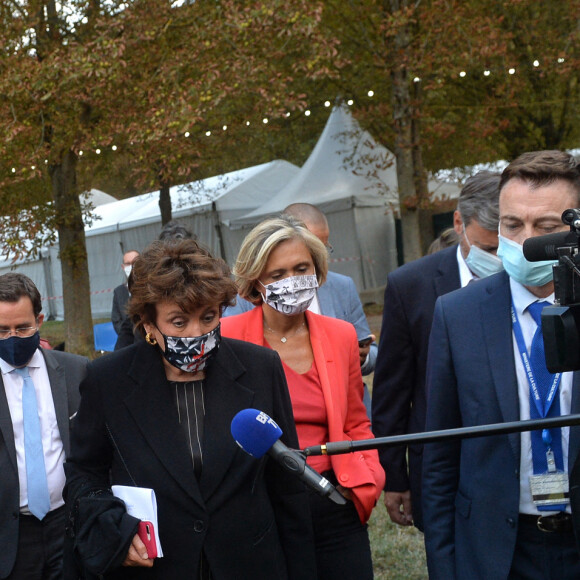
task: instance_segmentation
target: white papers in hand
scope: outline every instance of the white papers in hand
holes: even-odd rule
[[[158,555],[157,557],[162,557],[163,555],[158,533],[158,527],[157,506],[155,493],[153,489],[129,486],[115,485],[111,487],[114,495],[125,502],[128,514],[143,521],[150,521],[153,525]]]

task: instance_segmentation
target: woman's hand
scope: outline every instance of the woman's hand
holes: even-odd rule
[[[147,567],[153,567],[154,560],[148,557],[146,546],[139,537],[138,535],[135,535],[133,539],[125,560],[122,565],[134,567],[136,566]]]

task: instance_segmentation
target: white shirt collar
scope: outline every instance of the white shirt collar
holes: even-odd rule
[[[42,366],[42,355],[39,349],[37,349],[30,360],[26,366],[30,367],[37,368]],[[16,368],[0,358],[0,370],[3,375],[7,374],[11,372]]]
[[[460,282],[462,288],[466,286],[471,280],[478,279],[471,271],[467,265],[461,251],[461,247],[458,243],[457,252],[457,259],[459,270]]]
[[[544,301],[554,305],[555,296],[554,292],[545,298],[539,298],[533,294],[519,282],[510,277],[510,287],[513,303],[518,317],[521,317],[528,307],[531,304],[537,301]]]

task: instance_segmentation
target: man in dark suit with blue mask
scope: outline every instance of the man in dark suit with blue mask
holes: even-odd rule
[[[383,318],[373,389],[373,433],[378,437],[421,432],[425,429],[426,400],[425,377],[428,343],[436,300],[440,296],[467,285],[474,280],[483,278],[502,269],[501,261],[496,257],[498,220],[499,174],[483,171],[469,178],[462,189],[454,216],[454,229],[459,238],[459,245],[447,248],[400,267],[388,275],[384,301]],[[422,530],[421,497],[421,470],[423,445],[388,447],[379,451],[381,463],[387,474],[384,501],[391,520],[400,525],[413,525]]]
[[[62,493],[65,481],[63,464],[69,449],[69,422],[76,413],[80,399],[79,385],[86,373],[87,359],[72,354],[39,348],[40,341],[39,330],[43,322],[40,293],[31,279],[14,271],[0,276],[0,557],[0,578],[11,580],[59,580],[62,576],[62,557],[64,537],[65,511]]]
[[[523,255],[522,243],[529,238],[567,229],[560,219],[564,210],[580,206],[580,168],[572,155],[555,150],[522,154],[503,171],[500,184],[500,220],[498,252],[506,271],[441,297],[436,304],[430,340],[427,370],[427,431],[563,415],[580,412],[580,373],[550,374],[546,367],[541,328],[541,309],[555,301],[551,262],[528,262]],[[425,445],[423,469],[423,506],[427,559],[431,580],[490,579],[570,580],[580,578],[580,557],[574,540],[574,529],[568,495],[568,474],[576,459],[580,445],[580,432],[573,427]]]

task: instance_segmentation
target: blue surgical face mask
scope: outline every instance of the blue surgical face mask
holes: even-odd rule
[[[524,257],[522,245],[500,235],[499,236],[498,256],[500,256],[504,267],[509,276],[523,285],[537,287],[543,286],[553,280],[553,271],[552,266],[558,261],[548,261],[530,262]]]
[[[0,340],[0,358],[15,367],[21,367],[27,364],[30,360],[39,346],[40,342],[40,336],[38,331],[30,337],[25,337],[11,336],[6,339]]]
[[[499,272],[504,269],[502,261],[499,257],[476,246],[470,244],[464,227],[463,233],[470,249],[467,257],[465,261],[471,272],[480,278],[484,278],[488,276]]]

